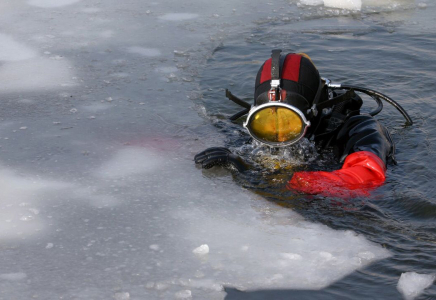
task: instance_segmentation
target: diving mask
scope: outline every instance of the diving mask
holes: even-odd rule
[[[303,138],[310,124],[310,123],[300,109],[279,99],[277,101],[270,98],[268,102],[251,108],[248,114],[246,121],[243,125],[254,139],[262,143],[276,147],[288,146],[297,142],[302,138]],[[268,95],[272,95],[271,91]],[[279,95],[283,93],[275,93]]]

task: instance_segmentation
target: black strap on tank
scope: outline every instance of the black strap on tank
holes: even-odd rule
[[[273,81],[279,81],[279,82],[278,86],[275,86],[275,92],[274,90],[275,96],[275,100],[280,99],[280,84],[281,86],[280,79],[280,64],[281,50],[279,49],[273,49],[271,57],[272,57],[271,64],[271,88],[273,88]]]
[[[323,102],[316,105],[317,110],[321,110],[325,108],[332,107],[332,106],[337,104],[342,103],[349,100],[355,96],[357,96],[356,95],[353,89],[351,89],[349,90],[343,94],[326,101]]]
[[[356,95],[353,89],[350,89],[345,93],[341,95],[326,101],[322,102],[318,104],[317,101],[314,101],[314,104],[312,108],[308,110],[307,115],[307,116],[309,120],[313,117],[317,115],[319,111],[325,108],[329,108],[340,103],[346,102]]]
[[[271,66],[271,79],[274,80],[280,80],[280,58],[282,50],[280,49],[276,49],[272,50],[272,56],[271,54],[272,59]]]

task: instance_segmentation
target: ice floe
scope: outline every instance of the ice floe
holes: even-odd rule
[[[436,277],[436,274],[420,274],[413,272],[407,272],[402,274],[401,275],[397,287],[406,300],[410,300],[414,299],[420,295],[424,290],[432,285]]]

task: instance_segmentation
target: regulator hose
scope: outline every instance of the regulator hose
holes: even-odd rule
[[[373,116],[377,114],[382,110],[383,106],[382,101],[381,103],[380,98],[386,101],[392,105],[403,115],[407,122],[406,126],[407,125],[412,125],[413,123],[412,119],[410,117],[406,111],[402,108],[400,104],[395,101],[391,98],[379,92],[366,88],[355,86],[349,85],[345,85],[341,84],[340,86],[334,88],[344,89],[349,90],[349,89],[353,89],[356,91],[364,93],[372,97],[378,104],[378,105],[377,109],[370,113]]]

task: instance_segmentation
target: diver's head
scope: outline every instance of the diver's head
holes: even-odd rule
[[[317,104],[321,95],[321,79],[317,70],[308,56],[304,54],[287,54],[285,57],[280,55],[281,50],[273,50],[272,57],[265,62],[260,69],[257,75],[255,86],[254,105],[250,110],[247,120],[244,124],[253,138],[260,142],[276,147],[287,146],[295,143],[305,136],[307,130],[310,125],[310,120],[313,115],[311,111],[312,106]]]

